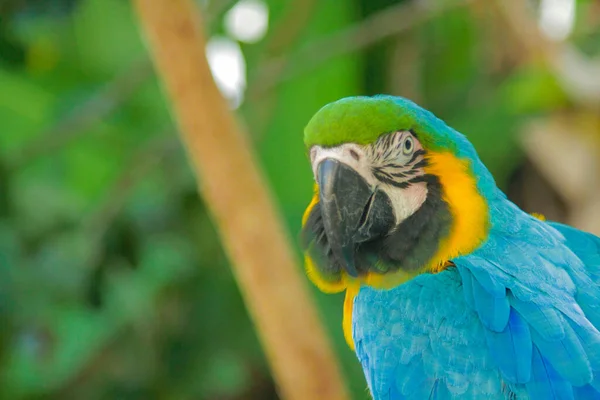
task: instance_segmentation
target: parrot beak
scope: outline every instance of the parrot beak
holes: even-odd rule
[[[343,266],[350,276],[357,277],[361,268],[357,268],[356,252],[359,244],[376,238],[386,234],[390,231],[394,223],[394,215],[389,197],[382,191],[370,186],[364,178],[351,167],[334,159],[327,158],[319,163],[317,173],[317,181],[319,188],[320,203],[325,232],[334,257],[339,266]]]

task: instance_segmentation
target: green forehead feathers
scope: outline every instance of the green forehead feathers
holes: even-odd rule
[[[379,136],[391,132],[403,130],[413,130],[418,136],[420,141],[426,148],[455,150],[456,144],[452,138],[453,134],[458,134],[428,111],[406,99],[398,97],[379,95],[372,97],[361,96],[344,98],[329,104],[320,109],[309,122],[304,131],[304,142],[309,147],[315,145],[330,147],[350,142],[364,145],[375,142]]]

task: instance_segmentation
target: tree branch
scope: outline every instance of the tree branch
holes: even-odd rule
[[[204,54],[205,40],[202,25],[192,0],[135,0],[140,22],[146,32],[149,46],[172,103],[173,110],[181,130],[181,137],[197,175],[200,191],[205,198],[233,267],[241,290],[257,328],[283,397],[289,399],[346,399],[347,395],[336,363],[306,287],[305,280],[301,278],[281,220],[252,152],[246,136],[242,133],[214,82]]]

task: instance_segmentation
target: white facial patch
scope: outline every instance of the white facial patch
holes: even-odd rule
[[[327,148],[315,145],[310,149],[310,154],[314,179],[317,180],[318,166],[324,159],[334,159],[349,166],[362,176],[373,190],[379,189],[385,192],[391,201],[397,225],[416,212],[427,198],[427,183],[422,181],[411,183],[403,188],[384,182],[374,174],[374,169],[379,168],[384,170],[392,168],[386,176],[399,180],[408,180],[412,177],[424,175],[423,167],[411,167],[408,163],[411,159],[410,154],[403,153],[402,144],[406,135],[411,135],[412,154],[423,149],[419,141],[408,132],[397,132],[389,135],[400,135],[384,144],[378,143],[368,146],[351,143],[343,144],[335,147]],[[419,156],[412,160],[413,165],[424,157]],[[397,178],[393,175],[388,175],[396,173],[404,178]],[[389,165],[394,163],[398,163],[391,167]]]
[[[313,172],[313,176],[317,179],[317,168],[321,161],[327,158],[337,160],[351,167],[363,177],[371,187],[376,186],[377,181],[371,171],[371,167],[365,151],[364,147],[353,143],[350,143],[331,148],[325,148],[318,146],[313,146],[310,153]]]

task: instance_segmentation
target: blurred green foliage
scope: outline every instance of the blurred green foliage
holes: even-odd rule
[[[163,399],[276,399],[272,378],[222,249],[181,148],[160,85],[146,67],[148,60],[131,6],[126,0],[77,0],[0,2],[0,334],[0,398]],[[553,76],[540,64],[493,66],[491,61],[500,50],[469,7],[460,7],[359,52],[336,57],[243,103],[238,111],[254,142],[292,237],[296,238],[303,209],[310,199],[312,182],[302,138],[302,127],[319,107],[343,96],[384,92],[415,95],[417,100],[469,136],[503,188],[522,159],[514,137],[519,123],[528,117],[570,105]],[[390,0],[268,0],[270,27],[266,37],[257,44],[243,44],[250,81],[270,57],[283,57],[399,2]],[[312,288],[355,399],[369,398],[360,367],[343,340],[341,328],[342,295],[324,295]],[[201,1],[219,13],[211,17],[210,34],[225,35],[221,18],[232,1]],[[280,39],[298,8],[306,7],[306,20],[277,47],[274,36]],[[395,85],[389,81],[394,74],[409,76]],[[128,86],[136,77],[143,83]]]

